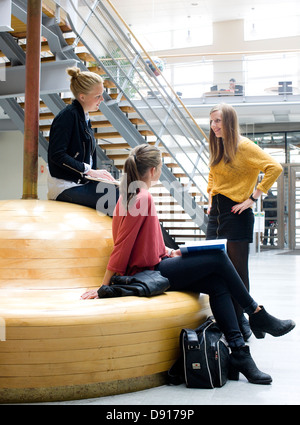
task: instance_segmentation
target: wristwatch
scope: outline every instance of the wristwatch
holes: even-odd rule
[[[249,196],[249,200],[250,198],[253,202],[257,202],[259,200],[255,198],[254,198],[252,194]]]

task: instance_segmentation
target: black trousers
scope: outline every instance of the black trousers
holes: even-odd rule
[[[244,345],[244,340],[241,334],[236,315],[233,303],[233,298],[239,303],[246,313],[251,314],[254,312],[258,305],[249,294],[228,256],[224,251],[218,250],[204,253],[181,257],[167,258],[161,261],[156,268],[160,271],[162,275],[168,278],[171,286],[169,290],[176,291],[183,291],[200,293],[204,293],[209,295],[211,309],[215,318],[225,335],[229,345],[232,347],[238,347]]]
[[[117,202],[119,197],[119,188],[114,185],[100,182],[91,181],[83,185],[64,190],[55,200],[77,204],[89,207],[95,209],[104,213],[112,217]]]

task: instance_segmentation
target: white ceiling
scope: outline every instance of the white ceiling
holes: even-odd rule
[[[273,19],[277,17],[290,16],[300,16],[300,0],[294,0],[223,0],[125,0],[110,0],[127,23],[133,27],[131,29],[143,27],[149,31],[149,27],[159,25],[169,29],[188,27],[189,23],[189,18],[197,19],[203,22],[208,21],[213,22],[247,18],[252,17],[256,19]]]

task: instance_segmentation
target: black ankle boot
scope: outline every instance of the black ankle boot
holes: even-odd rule
[[[252,334],[252,332],[248,321],[244,315],[243,313],[242,315],[238,317],[238,322],[240,330],[243,336],[244,341],[247,342],[251,336]]]
[[[265,334],[268,333],[275,337],[278,337],[286,334],[292,330],[295,326],[295,322],[291,320],[281,320],[274,317],[267,313],[263,306],[260,306],[261,310],[260,311],[249,316],[249,320],[250,326],[256,338],[260,339],[265,337]]]
[[[228,376],[229,380],[239,380],[239,373],[242,373],[247,379],[250,383],[266,385],[272,382],[271,376],[260,371],[257,367],[254,361],[251,356],[250,351],[248,346],[244,346],[231,352],[230,359],[229,374]]]

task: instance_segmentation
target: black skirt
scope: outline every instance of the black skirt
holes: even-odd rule
[[[239,214],[231,213],[231,208],[238,203],[218,193],[217,195],[213,196],[212,205],[209,217],[206,239],[226,239],[229,241],[248,241],[249,243],[253,242],[254,215],[251,207]]]

